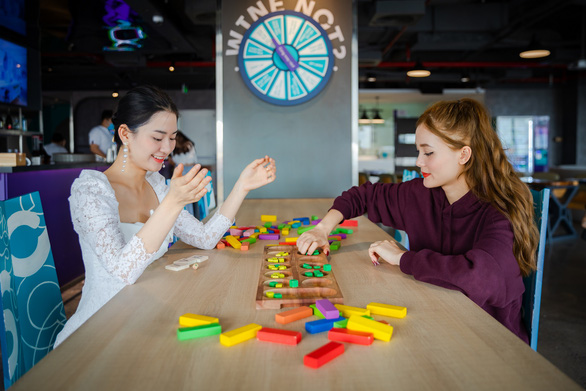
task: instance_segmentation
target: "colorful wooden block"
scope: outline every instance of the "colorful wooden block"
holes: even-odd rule
[[[357,227],[358,225],[358,221],[356,220],[344,220],[343,222],[339,224],[340,226],[345,227]]]
[[[374,342],[374,337],[372,333],[350,330],[343,328],[332,328],[328,333],[328,339],[334,341],[351,343],[363,345],[370,345]]]
[[[243,251],[248,251],[249,249],[249,243],[247,242],[245,242],[241,244],[241,246],[240,250]]]
[[[403,307],[386,304],[378,303],[373,302],[367,305],[367,307],[373,315],[380,315],[398,318],[404,318],[407,313],[406,307]]]
[[[185,327],[193,327],[201,325],[209,324],[214,323],[220,323],[218,318],[201,315],[189,313],[185,313],[179,317],[179,322],[180,326]]]
[[[281,293],[275,293],[274,296],[275,299],[281,299],[283,297]]]
[[[343,320],[341,320],[334,322],[334,328],[346,328],[347,326],[348,319],[347,318],[343,318]]]
[[[279,234],[262,234],[260,235],[259,235],[258,239],[263,240],[279,240],[280,236]]]
[[[313,312],[313,315],[319,318],[320,319],[325,319],[325,317],[317,307],[315,304],[312,304],[308,307],[312,308]]]
[[[289,287],[294,288],[300,287],[299,286],[299,281],[295,279],[291,279],[289,282]]]
[[[374,320],[372,320],[356,315],[352,315],[349,319],[347,325],[347,329],[351,330],[367,332],[372,333],[376,339],[388,342],[392,338],[393,328],[392,326],[383,324]]]
[[[370,310],[362,308],[349,306],[341,304],[335,304],[335,307],[339,310],[342,315],[343,316],[348,318],[352,315],[358,315],[360,316],[365,315],[369,315],[370,317]]]
[[[318,368],[337,357],[344,353],[344,345],[340,343],[336,342],[330,342],[323,346],[304,356],[304,365],[313,368]]]
[[[341,320],[341,317],[336,319],[320,319],[313,321],[305,323],[305,328],[308,333],[313,334],[322,332],[330,330],[333,326],[335,321]]]
[[[298,228],[297,233],[300,235],[316,227],[312,225],[312,226],[305,227],[301,228]]]
[[[329,271],[328,272],[332,270],[332,268],[331,264],[324,264],[323,266],[323,270],[325,271]]]
[[[310,307],[304,306],[299,307],[290,310],[275,314],[275,322],[282,324],[287,324],[297,320],[309,317],[313,315],[313,311]]]
[[[245,341],[251,339],[255,338],[257,333],[263,327],[257,324],[252,323],[250,324],[231,331],[220,334],[220,343],[225,346],[229,347]]]
[[[326,299],[316,300],[316,308],[319,309],[326,319],[337,319],[340,317],[339,310],[328,300]]]
[[[289,244],[296,243],[296,242],[298,238],[299,237],[289,237],[291,238],[287,238],[286,237],[285,242]]]
[[[217,243],[216,248],[219,249],[223,249],[225,248],[225,244],[220,241],[220,242]]]
[[[191,327],[183,327],[177,329],[177,337],[180,341],[220,334],[221,332],[221,326],[217,323],[208,324]]]
[[[262,327],[262,329],[258,331],[256,336],[258,341],[263,341],[283,344],[290,345],[297,345],[301,341],[302,337],[301,332]]]
[[[240,249],[241,245],[241,244],[234,236],[230,235],[229,235],[225,237],[225,238],[230,245],[234,248],[236,249]]]
[[[261,221],[266,222],[276,222],[277,220],[277,216],[275,215],[261,215]]]
[[[274,298],[275,293],[271,291],[268,291],[265,293],[268,298]]]

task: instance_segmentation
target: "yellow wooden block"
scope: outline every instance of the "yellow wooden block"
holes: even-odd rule
[[[282,265],[280,266],[278,266],[277,269],[280,270],[286,270],[287,268],[286,266]]]
[[[362,308],[349,306],[340,304],[334,304],[336,308],[340,311],[342,316],[348,318],[353,315],[365,316],[364,315],[370,316],[370,310]]]
[[[281,229],[281,233],[284,237],[285,236],[289,235],[289,229],[283,229],[282,231]]]
[[[265,233],[267,232],[267,228],[266,227],[262,227],[259,229],[260,233]]]
[[[284,261],[284,258],[278,258],[278,263],[284,263],[285,259]]]
[[[285,275],[283,273],[279,273],[278,276],[278,278],[285,278]]]
[[[230,235],[229,235],[225,237],[225,239],[232,247],[236,249],[240,249],[241,245],[241,244],[234,236]]]
[[[372,315],[380,315],[398,318],[404,318],[407,313],[407,308],[405,307],[391,305],[387,304],[377,303],[374,302],[367,305],[367,309],[369,309]]]
[[[277,220],[277,216],[275,215],[261,215],[261,221],[266,222],[276,222]]]
[[[291,238],[287,238],[286,237],[285,242],[290,243],[296,243],[297,239],[299,238],[297,237],[293,237]]]
[[[267,297],[270,298],[274,298],[274,292],[270,291],[267,291],[266,294]]]
[[[255,338],[257,333],[263,326],[256,324],[252,323],[250,324],[231,331],[220,334],[220,343],[225,346],[229,347],[245,341],[251,339]]]
[[[282,283],[278,283],[274,286],[277,288],[282,288],[283,286],[283,284]]]
[[[275,265],[270,265],[267,267],[271,270],[279,270],[279,268]]]
[[[357,315],[353,315],[349,318],[346,328],[350,330],[368,332],[373,334],[374,338],[380,340],[388,342],[390,341],[393,331],[393,327],[389,325]]]
[[[261,234],[257,232],[252,234],[249,236],[252,238],[258,239],[258,236]]]
[[[209,324],[214,323],[219,323],[219,319],[217,318],[206,316],[189,313],[187,313],[180,316],[179,321],[180,326],[185,327],[192,327]]]

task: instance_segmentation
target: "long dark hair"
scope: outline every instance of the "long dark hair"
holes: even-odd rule
[[[431,132],[442,139],[455,150],[468,146],[472,149],[471,158],[466,164],[462,173],[470,189],[479,199],[490,203],[508,218],[511,223],[514,236],[513,251],[523,276],[527,276],[531,271],[536,269],[536,252],[539,238],[539,234],[535,223],[532,196],[527,185],[520,180],[506,156],[499,138],[492,126],[489,113],[480,103],[471,99],[463,99],[456,101],[443,101],[436,103],[427,109],[417,122],[417,126],[422,124]]]
[[[178,110],[172,99],[167,94],[156,87],[148,85],[132,88],[124,97],[120,99],[115,112],[111,118],[115,128],[115,133],[114,135],[116,143],[120,146],[121,142],[118,132],[120,125],[125,124],[133,133],[138,128],[150,121],[151,117],[158,112],[165,111],[170,112],[175,114],[178,119],[179,115]]]
[[[188,152],[192,149],[196,149],[194,144],[183,132],[179,131],[177,131],[176,138],[176,143],[175,148],[173,152],[173,154],[183,154]]]

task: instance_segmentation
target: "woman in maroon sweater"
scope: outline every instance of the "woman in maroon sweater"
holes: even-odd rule
[[[417,164],[424,178],[398,184],[366,183],[342,193],[316,228],[301,235],[297,242],[300,253],[310,253],[320,246],[329,254],[327,236],[341,220],[367,214],[371,221],[407,231],[411,251],[404,251],[393,241],[374,242],[370,247],[369,254],[375,265],[381,259],[393,265],[398,265],[404,273],[413,275],[415,279],[462,292],[527,343],[528,336],[521,318],[522,295],[524,291],[522,278],[535,269],[535,257],[538,241],[538,232],[534,223],[532,198],[527,186],[519,180],[505,154],[485,108],[473,99],[438,102],[426,110],[417,122],[416,143],[419,153]]]

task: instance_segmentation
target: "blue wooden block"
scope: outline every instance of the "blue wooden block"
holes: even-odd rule
[[[305,324],[306,331],[311,334],[319,333],[321,332],[328,331],[333,328],[334,322],[340,321],[345,318],[341,317],[336,319],[320,319],[315,321],[307,322]]]

